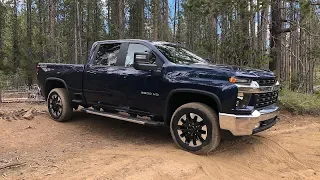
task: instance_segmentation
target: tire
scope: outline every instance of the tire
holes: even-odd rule
[[[48,96],[47,102],[48,108],[49,113],[52,119],[58,122],[63,122],[68,120],[71,119],[73,111],[73,108],[71,103],[70,102],[68,94],[66,89],[60,88],[56,88],[52,90],[51,91]]]
[[[213,109],[206,105],[201,103],[189,103],[179,107],[174,113],[171,119],[170,125],[170,129],[171,135],[176,145],[182,149],[195,154],[207,154],[217,148],[220,143],[221,139],[221,134],[219,126],[218,118],[217,114]]]

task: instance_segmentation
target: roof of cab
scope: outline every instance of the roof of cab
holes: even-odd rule
[[[95,43],[101,43],[116,42],[114,43],[119,42],[119,43],[123,42],[147,42],[151,43],[155,45],[156,44],[173,44],[173,43],[162,41],[154,41],[150,40],[136,39],[119,39],[115,40],[108,40],[98,41]]]

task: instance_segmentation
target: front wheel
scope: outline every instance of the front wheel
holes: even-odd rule
[[[195,154],[206,154],[213,150],[217,148],[220,142],[221,138],[220,130],[218,120],[217,114],[213,109],[206,105],[201,103],[189,103],[179,107],[174,113],[171,119],[170,127],[170,131],[173,139],[178,146],[183,149],[187,151],[191,152]]]
[[[61,122],[69,120],[71,117],[73,112],[73,108],[69,100],[68,94],[66,90],[67,89],[59,88],[55,88],[49,93],[47,101],[48,105],[48,110],[50,114],[51,117],[56,121]]]

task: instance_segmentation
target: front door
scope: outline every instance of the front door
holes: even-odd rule
[[[118,90],[119,86],[118,82],[119,78],[119,68],[123,68],[119,64],[118,58],[119,60],[121,57],[121,49],[122,43],[108,43],[106,44],[100,44],[96,53],[96,57],[85,67],[84,75],[83,90],[88,104],[93,105],[98,105],[117,106],[126,99]]]
[[[123,85],[119,89],[120,93],[126,96],[126,106],[133,110],[154,114],[161,113],[159,110],[164,101],[161,95],[162,92],[160,87],[163,82],[161,74],[161,70],[162,62],[157,58],[155,54],[151,61],[155,63],[159,64],[159,70],[158,74],[153,72],[149,71],[136,70],[133,66],[134,58],[134,53],[145,52],[151,52],[150,48],[142,44],[135,43],[131,43],[127,45],[127,49],[126,56],[121,64],[123,68],[119,69],[119,84]]]

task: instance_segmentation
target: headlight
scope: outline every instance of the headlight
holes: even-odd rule
[[[229,83],[230,82],[234,84],[236,83],[241,84],[249,84],[253,81],[251,79],[247,79],[235,77],[230,77],[229,79]]]

